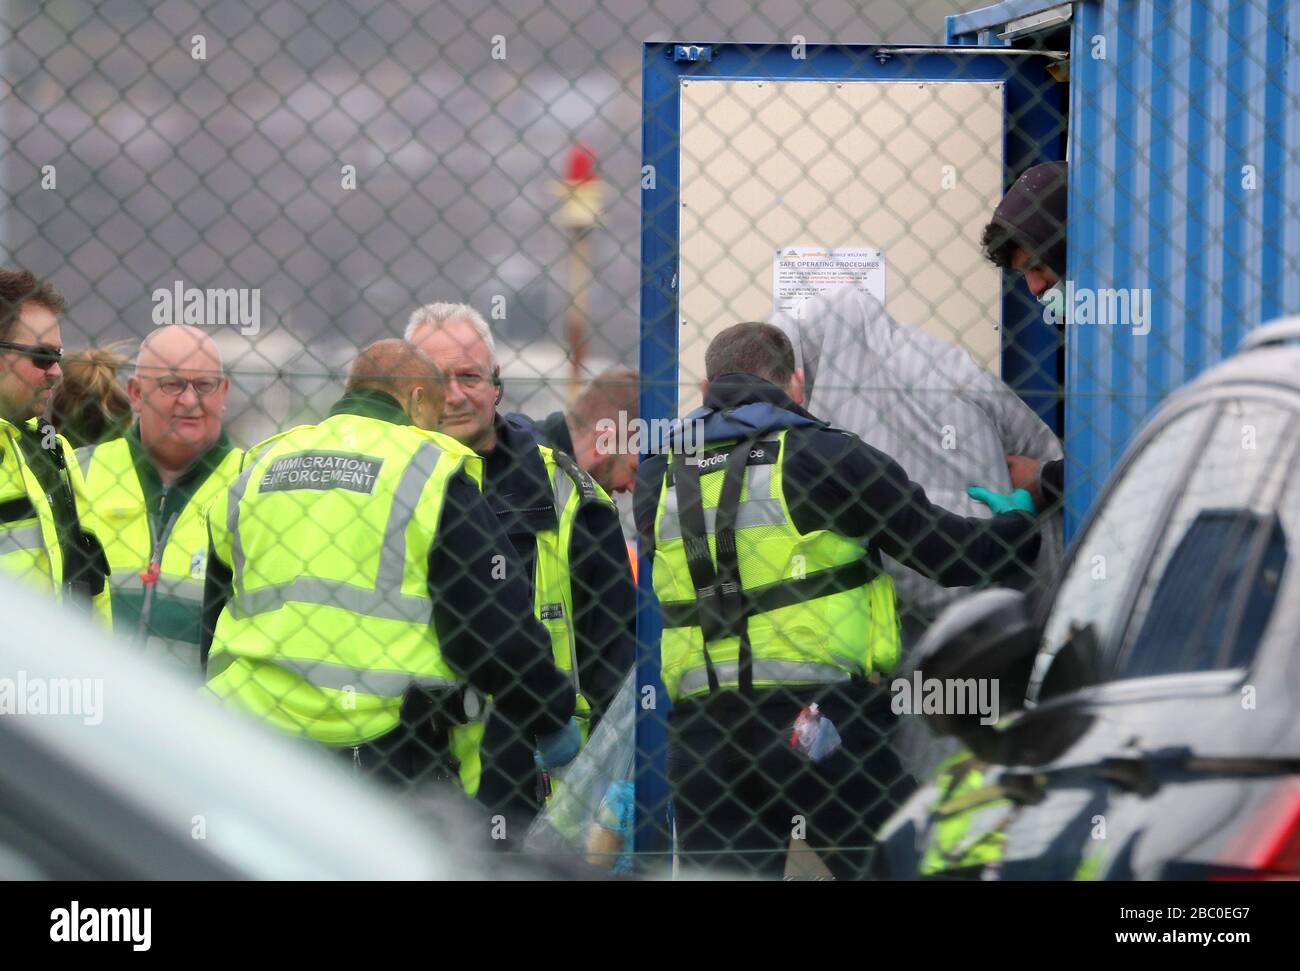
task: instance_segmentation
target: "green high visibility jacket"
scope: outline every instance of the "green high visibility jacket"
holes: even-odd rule
[[[19,426],[0,417],[0,571],[62,601],[66,598],[76,574],[80,574],[90,594],[93,613],[106,625],[111,623],[111,597],[104,580],[107,567],[97,538],[79,519],[76,496],[81,486],[80,471],[71,448],[62,436],[53,435],[46,468],[37,471],[25,449],[43,449],[45,433],[36,418]]]
[[[481,487],[481,462],[473,452],[446,436],[376,417],[337,412],[319,424],[298,427],[253,448],[224,500],[211,507],[209,523],[213,553],[233,570],[232,590],[214,629],[207,668],[208,688],[230,706],[249,712],[282,730],[328,745],[355,746],[387,734],[399,725],[402,698],[409,687],[458,690],[459,678],[443,657],[431,619],[433,606],[428,589],[428,555],[437,534],[448,481],[462,469]]]
[[[706,440],[702,454],[690,462],[677,452],[665,470],[655,517],[653,583],[662,610],[661,671],[664,684],[674,702],[726,687],[742,689],[830,683],[892,671],[898,662],[901,644],[892,580],[878,568],[861,542],[824,529],[803,535],[792,522],[783,487],[783,451],[788,428],[762,430],[743,440]],[[774,422],[784,419],[772,409]]]
[[[165,488],[139,437],[138,429],[133,429],[123,437],[76,451],[83,477],[78,497],[83,522],[101,538],[112,572],[110,582],[115,633],[142,646],[148,654],[180,668],[199,680],[202,676],[199,652],[204,585],[208,547],[207,514],[213,502],[223,498],[238,474],[243,452],[232,448],[224,436],[185,473]]]
[[[536,448],[551,487],[557,526],[537,530],[533,581],[534,613],[550,637],[557,667],[571,678],[576,696],[575,712],[584,743],[589,733],[592,707],[580,683],[574,619],[574,603],[570,566],[570,554],[575,522],[581,509],[589,503],[603,503],[613,507],[613,502],[600,486],[568,455],[539,444]],[[485,707],[475,720],[451,730],[451,750],[460,763],[460,776],[463,787],[471,795],[477,794],[481,773],[480,747],[482,736]]]

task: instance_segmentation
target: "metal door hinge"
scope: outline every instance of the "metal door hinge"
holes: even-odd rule
[[[695,45],[682,44],[674,45],[671,54],[673,62],[707,62],[711,61],[713,49],[711,45]]]

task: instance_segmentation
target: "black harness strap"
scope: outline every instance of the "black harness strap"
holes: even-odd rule
[[[758,436],[753,436],[737,444],[728,455],[716,514],[715,531],[721,610],[727,634],[739,638],[738,670],[738,686],[742,695],[751,695],[753,690],[753,656],[748,634],[748,617],[744,607],[743,590],[738,561],[735,533],[746,464]]]
[[[742,692],[752,691],[752,650],[749,644],[743,593],[736,550],[735,531],[746,462],[755,440],[751,438],[736,445],[728,455],[716,516],[714,533],[717,551],[717,567],[710,552],[702,498],[701,473],[698,464],[688,464],[675,453],[672,466],[678,503],[678,514],[688,567],[695,590],[693,621],[699,625],[703,635],[705,665],[711,694],[721,687],[707,644],[731,636],[740,638],[739,679]]]
[[[716,573],[709,550],[703,509],[699,465],[688,465],[680,452],[673,452],[671,462],[678,505],[678,515],[688,568],[696,595],[694,603],[695,622],[701,627],[703,634],[704,654],[709,690],[711,694],[719,690],[719,682],[707,645],[721,636],[722,619],[719,609]]]
[[[756,588],[744,590],[742,594],[743,612],[748,617],[862,587],[877,577],[881,571],[875,565],[864,559],[810,574],[803,580],[786,580]],[[668,628],[694,626],[698,620],[694,601],[661,602],[663,627]]]

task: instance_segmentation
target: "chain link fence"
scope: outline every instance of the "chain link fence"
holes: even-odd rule
[[[1151,331],[1151,288],[1067,289],[1064,170],[1033,167],[1064,158],[1070,135],[1069,17],[1006,25],[1003,54],[935,49],[954,3],[744,2],[694,11],[678,3],[274,3],[4,3],[0,9],[2,263],[50,282],[66,300],[54,332],[21,289],[7,293],[5,408],[16,451],[28,417],[50,417],[78,452],[60,455],[85,528],[104,546],[117,639],[176,666],[237,709],[392,784],[473,795],[483,847],[526,848],[563,872],[725,871],[764,876],[867,876],[877,830],[907,798],[966,754],[921,726],[927,682],[914,657],[928,625],[963,594],[995,585],[1035,591],[1055,577],[1065,547],[1060,474],[1067,406],[1067,335],[1084,299],[1134,335]],[[983,682],[964,701],[990,725],[1019,703]],[[63,385],[47,404],[39,348],[63,345]],[[1109,465],[1075,470],[1096,485]],[[704,403],[714,413],[668,426]]]

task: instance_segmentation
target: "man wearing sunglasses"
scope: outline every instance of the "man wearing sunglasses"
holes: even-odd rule
[[[88,599],[105,623],[112,618],[106,582],[108,568],[103,551],[94,534],[87,531],[79,518],[76,497],[81,477],[68,442],[38,421],[61,378],[62,351],[58,315],[64,311],[64,299],[49,285],[26,271],[0,270],[0,571],[54,594],[58,600]]]
[[[204,329],[175,323],[156,329],[142,343],[126,390],[137,420],[124,437],[77,450],[85,485],[79,498],[85,521],[103,541],[112,571],[111,584],[114,630],[134,642],[146,653],[202,681],[199,649],[208,545],[206,511],[238,475],[243,450],[232,447],[222,426],[229,383],[218,348]]]

